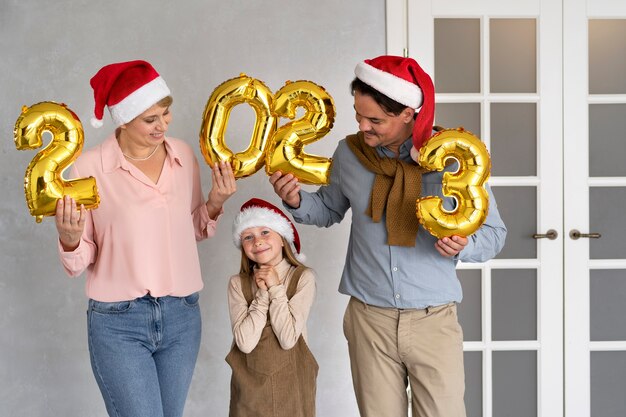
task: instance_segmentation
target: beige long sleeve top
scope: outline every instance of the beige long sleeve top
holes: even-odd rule
[[[289,349],[295,345],[301,334],[306,341],[306,323],[316,292],[316,283],[314,271],[310,269],[305,270],[299,280],[296,292],[290,300],[287,299],[286,290],[296,268],[290,264],[287,260],[283,259],[275,268],[281,283],[272,287],[268,291],[258,288],[256,284],[252,279],[252,293],[256,295],[249,307],[242,292],[240,275],[235,275],[230,277],[228,289],[228,300],[231,324],[235,342],[240,350],[244,353],[249,353],[256,347],[267,320],[267,314],[269,310],[270,322],[282,348]]]

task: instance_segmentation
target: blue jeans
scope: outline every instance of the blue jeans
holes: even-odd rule
[[[134,300],[118,302],[100,302],[90,299],[88,313],[88,338],[92,369],[102,394],[109,416],[116,417],[181,417],[199,350],[201,334],[201,317],[198,303],[199,294],[195,293],[185,297],[166,297],[154,298],[148,295]]]

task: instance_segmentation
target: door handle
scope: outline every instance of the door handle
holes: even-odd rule
[[[553,229],[549,229],[545,234],[538,234],[536,233],[531,236],[535,239],[538,239],[547,238],[551,240],[555,240],[558,236],[558,232],[557,231]]]
[[[597,239],[601,238],[601,234],[599,233],[581,233],[578,229],[574,229],[570,231],[569,235],[571,239],[576,240],[580,238],[586,238]]]

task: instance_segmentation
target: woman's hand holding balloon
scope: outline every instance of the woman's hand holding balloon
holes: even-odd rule
[[[209,193],[207,203],[206,203],[210,218],[215,219],[221,212],[224,202],[234,194],[236,190],[236,183],[232,168],[228,162],[224,161],[221,161],[212,165],[212,187]]]
[[[82,203],[78,211],[76,201],[67,195],[62,198],[58,199],[56,209],[55,218],[55,222],[59,235],[59,239],[62,246],[65,251],[73,251],[78,247],[84,229],[87,211]]]

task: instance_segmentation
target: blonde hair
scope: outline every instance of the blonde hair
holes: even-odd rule
[[[160,100],[156,103],[159,107],[166,108],[170,106],[173,102],[173,97],[171,96],[166,96]],[[115,130],[115,137],[119,139],[121,133],[123,129],[119,125]],[[126,125],[134,120],[140,116],[136,116],[135,119],[134,119],[122,125]]]
[[[300,266],[307,267],[297,259],[291,248],[291,244],[283,237],[281,236],[283,243],[283,258],[286,258],[288,262],[292,265],[297,267]],[[240,275],[252,276],[252,272],[255,262],[251,261],[247,256],[242,245],[241,252],[241,258]]]
[[[156,104],[157,104],[161,107],[169,107],[173,103],[173,99],[172,96],[167,96],[157,102]]]

